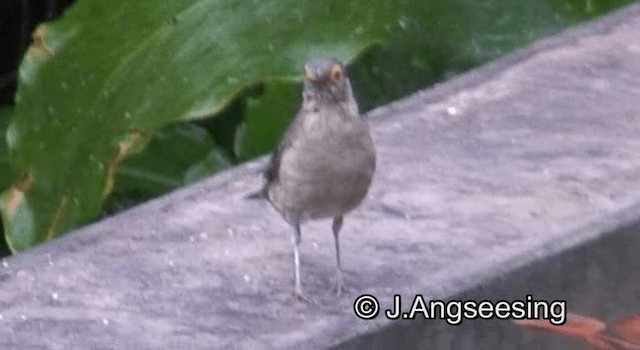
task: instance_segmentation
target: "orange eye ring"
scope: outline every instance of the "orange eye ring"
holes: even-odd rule
[[[333,82],[337,82],[338,81],[342,78],[344,74],[343,70],[341,66],[336,64],[336,65],[333,66],[330,73],[330,78]]]

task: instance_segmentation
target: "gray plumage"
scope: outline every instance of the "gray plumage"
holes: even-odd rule
[[[305,66],[305,74],[302,105],[297,113],[278,148],[273,154],[266,173],[266,183],[263,193],[271,203],[293,227],[295,294],[298,299],[309,300],[302,290],[300,278],[299,245],[301,241],[300,224],[306,220],[331,217],[333,221],[332,227],[335,240],[337,263],[336,287],[338,295],[345,290],[340,259],[339,235],[344,215],[359,205],[366,195],[371,183],[375,168],[375,149],[367,127],[362,120],[343,64],[334,59],[319,59],[308,62]]]

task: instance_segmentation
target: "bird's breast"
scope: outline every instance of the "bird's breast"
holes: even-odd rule
[[[324,116],[320,114],[306,115],[302,125],[302,134],[293,139],[289,149],[284,153],[281,161],[279,182],[272,194],[285,211],[297,211],[311,217],[319,217],[340,215],[356,207],[366,195],[375,169],[375,149],[367,127],[359,118],[345,118],[341,116]]]

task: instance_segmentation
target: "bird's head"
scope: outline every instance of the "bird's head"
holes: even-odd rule
[[[305,99],[321,100],[331,102],[342,102],[347,101],[352,98],[351,86],[347,74],[345,66],[337,59],[329,58],[313,59],[304,65],[304,95]]]

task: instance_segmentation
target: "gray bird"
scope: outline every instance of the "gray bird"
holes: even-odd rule
[[[338,296],[345,290],[340,256],[339,237],[344,215],[359,205],[367,194],[375,169],[375,148],[367,127],[361,118],[344,65],[336,59],[316,59],[307,63],[304,68],[303,102],[279,146],[272,156],[265,176],[267,181],[262,194],[294,229],[292,236],[294,255],[295,296],[302,300],[311,301],[303,292],[301,284],[299,248],[301,240],[301,223],[307,220],[323,218],[333,218],[332,228],[335,242],[337,270],[335,286]]]

